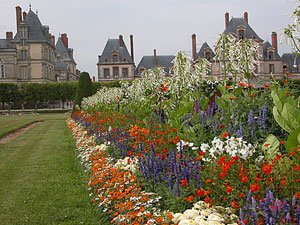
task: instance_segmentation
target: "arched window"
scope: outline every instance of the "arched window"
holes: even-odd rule
[[[5,78],[5,67],[4,63],[0,58],[0,78]]]

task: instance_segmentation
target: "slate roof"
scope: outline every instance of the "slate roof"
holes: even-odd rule
[[[56,55],[60,55],[60,59],[64,61],[73,62],[75,65],[76,63],[74,59],[70,53],[69,51],[72,49],[67,49],[63,43],[61,39],[62,38],[58,38],[56,45],[55,51]]]
[[[148,69],[154,68],[157,66],[159,66],[165,68],[169,68],[173,66],[172,60],[173,61],[175,57],[176,56],[170,55],[159,55],[157,56],[156,57],[157,61],[157,65],[155,65],[155,63],[154,56],[143,56],[140,62],[137,67],[138,68],[143,68],[141,67]]]
[[[298,72],[298,65],[300,65],[300,57],[293,53],[286,53],[282,55],[282,60],[283,66],[285,63],[288,67],[288,70],[291,72]],[[297,65],[297,67],[294,67],[294,65]]]
[[[245,28],[245,38],[250,39],[254,38],[260,41],[262,41],[262,40],[250,26],[243,18],[235,18],[233,17],[230,21],[227,28],[226,27],[223,33],[226,34],[230,33],[237,37],[237,30],[239,26],[244,26]]]
[[[268,51],[267,53],[268,48],[272,48],[272,45],[267,41],[263,43],[263,58],[268,60]],[[275,51],[275,59],[279,59],[281,58],[279,54],[277,54],[279,53]]]
[[[13,49],[13,47],[11,43],[6,39],[0,39],[0,48],[3,49]]]
[[[204,55],[204,50],[208,48],[211,50],[212,54],[212,58],[215,57],[215,53],[213,51],[207,43],[206,41],[205,44],[204,42],[196,56],[197,60],[198,58],[202,58],[206,57]]]
[[[62,71],[67,71],[67,64],[65,62],[61,61],[58,61],[54,63],[54,66],[55,70]]]
[[[37,15],[31,9],[26,16],[24,20],[21,24],[24,23],[28,26],[28,42],[47,42],[50,44],[51,44],[51,40],[50,39],[46,33],[46,30],[49,29],[47,26],[43,26],[40,21]],[[13,41],[19,41],[20,39],[20,35],[18,31],[17,34],[15,36]]]
[[[134,63],[130,55],[124,42],[124,40],[122,46],[120,46],[120,40],[118,39],[108,39],[108,40],[102,53],[101,57],[99,57],[98,65],[99,64],[108,64],[113,63],[112,60],[112,54],[114,51],[118,52],[120,60],[121,61],[117,63],[127,63],[132,64]],[[125,59],[127,62],[122,61]]]

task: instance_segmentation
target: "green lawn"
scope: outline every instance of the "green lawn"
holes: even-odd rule
[[[21,225],[26,224],[30,225],[63,224],[84,224],[88,225],[99,224],[103,225],[108,224],[105,219],[101,219],[96,206],[90,203],[89,193],[87,189],[87,177],[79,163],[74,150],[75,146],[65,121],[67,115],[60,114],[60,115],[49,115],[30,117],[26,117],[24,121],[20,117],[0,118],[1,129],[6,120],[11,125],[6,127],[7,130],[20,124],[25,124],[29,121],[44,120],[39,124],[15,140],[0,146],[0,225]]]
[[[0,137],[4,136],[9,133],[14,131],[36,121],[41,121],[46,120],[66,118],[70,115],[67,114],[41,114],[37,115],[25,115],[21,116],[17,115],[1,116],[0,117]]]

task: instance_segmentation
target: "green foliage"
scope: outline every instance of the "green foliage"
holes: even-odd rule
[[[296,98],[289,96],[284,89],[273,88],[271,95],[272,96],[274,105],[273,110],[273,114],[274,118],[279,125],[286,131],[290,134],[286,143],[286,148],[290,151],[294,150],[300,143],[300,97]]]
[[[84,97],[87,97],[93,95],[94,93],[91,79],[88,73],[86,72],[82,72],[80,76],[79,82],[77,87],[75,99],[75,105],[78,105],[80,108],[81,106],[81,102]]]
[[[265,157],[268,162],[270,162],[278,155],[279,151],[279,147],[280,143],[276,136],[272,135],[274,134],[269,134],[267,138],[266,139],[265,143],[263,144],[262,149],[264,152]]]

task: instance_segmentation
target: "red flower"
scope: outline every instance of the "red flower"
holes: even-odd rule
[[[287,181],[285,180],[287,179],[282,179],[280,184],[282,185],[280,186],[286,186]]]
[[[203,195],[204,195],[204,193],[203,189],[199,189],[195,191],[197,196],[200,197]]]
[[[264,174],[270,174],[272,172],[273,168],[271,165],[270,166],[268,162],[266,163],[262,166],[262,170]]]
[[[223,165],[226,159],[226,156],[221,156],[223,157],[220,157],[217,163],[219,165]]]
[[[295,171],[299,171],[300,170],[300,166],[296,165],[298,166],[293,166],[293,170]]]
[[[250,185],[250,189],[253,193],[258,191],[260,188],[259,184],[255,183]]]
[[[226,187],[226,193],[230,193],[232,190],[232,186],[228,185]]]
[[[186,198],[185,199],[186,202],[192,202],[194,198],[194,195],[191,195]]]
[[[220,136],[224,139],[229,136],[229,132],[225,132]]]
[[[207,183],[209,183],[213,180],[209,179],[208,179],[204,182]]]
[[[285,141],[280,141],[280,144],[283,145],[287,142]]]
[[[180,182],[180,184],[182,187],[187,186],[187,181],[188,183],[187,179],[182,179]]]
[[[232,207],[237,209],[238,207],[239,209],[239,206],[236,201],[233,200],[231,203]]]
[[[244,183],[248,182],[249,178],[246,176],[244,176],[240,178],[241,182]]]

